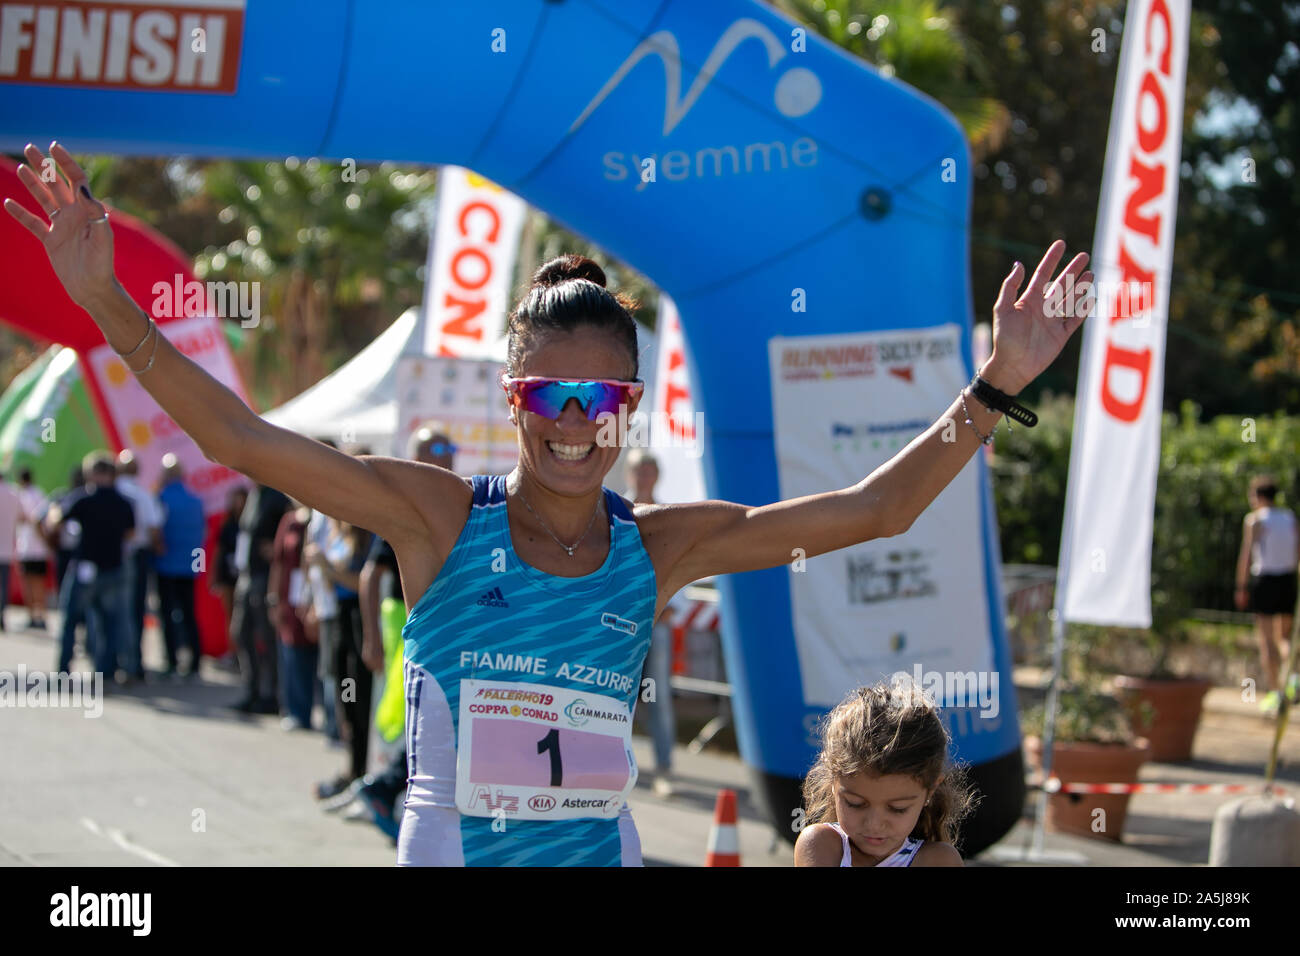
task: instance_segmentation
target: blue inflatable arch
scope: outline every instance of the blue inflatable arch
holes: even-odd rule
[[[306,18],[298,4],[232,0],[232,7],[201,5],[154,30],[152,49],[136,47],[112,77],[93,73],[109,67],[83,59],[59,86],[31,72],[37,20],[20,25],[26,36],[0,39],[19,51],[0,91],[0,138],[8,151],[58,138],[78,151],[124,154],[280,157],[290,155],[461,164],[487,175],[642,271],[676,300],[697,373],[697,402],[707,427],[706,479],[710,496],[758,505],[779,499],[767,350],[770,337],[960,324],[968,364],[972,307],[968,271],[969,155],[961,128],[935,103],[752,0],[511,0],[494,4],[317,0]],[[804,705],[793,632],[787,567],[722,578],[723,631],[739,741],[774,826],[790,837],[799,780],[815,756],[807,730],[823,708]],[[958,756],[969,763],[986,799],[965,830],[964,851],[975,853],[1007,832],[1020,815],[1024,792],[1014,694],[1006,694],[1000,728],[979,735],[953,727]],[[986,472],[980,467],[982,546],[992,624],[992,654],[1003,688],[1014,687],[1000,608],[997,539]],[[182,39],[205,26],[210,60],[196,67]],[[790,310],[795,288],[806,289],[807,312]],[[655,160],[656,182],[641,181],[646,159]]]

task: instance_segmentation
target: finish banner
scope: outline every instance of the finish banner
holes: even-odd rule
[[[146,3],[115,0],[45,0],[39,3],[0,2],[0,83],[79,86],[87,88],[234,94],[238,78],[245,10],[245,0],[150,0]]]
[[[1190,16],[1187,0],[1135,0],[1128,8],[1111,122],[1092,263],[1096,279],[1094,315],[1085,323],[1057,591],[1065,620],[1142,628],[1150,626],[1150,567],[1156,478],[1158,470],[1168,298],[1176,216],[1184,84]]]
[[[981,504],[977,479],[982,460],[976,455],[905,534],[871,541],[814,558],[802,557],[794,540],[788,574],[804,700],[808,706],[832,707],[850,690],[903,671],[991,672],[994,662],[980,528]],[[776,452],[782,500],[853,486],[898,453],[943,414],[968,379],[961,356],[961,329],[953,323],[932,328],[773,339],[769,342]]]
[[[511,304],[511,291],[519,238],[526,211],[525,202],[479,175],[459,166],[443,166],[439,175],[436,216],[430,243],[423,310],[425,334],[423,350],[426,355],[504,360],[506,356],[506,320]]]

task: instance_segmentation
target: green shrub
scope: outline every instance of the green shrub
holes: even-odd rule
[[[1201,424],[1197,405],[1184,400],[1179,415],[1165,413],[1162,424],[1160,467],[1157,481],[1152,554],[1152,632],[1167,638],[1193,607],[1233,610],[1232,593],[1249,479],[1260,471],[1274,474],[1280,486],[1278,504],[1294,508],[1300,486],[1300,418],[1276,413],[1270,417],[1221,416]],[[1049,395],[1035,408],[1040,422],[1034,429],[998,430],[992,476],[1004,562],[1055,565],[1058,558],[1073,425],[1073,399]]]

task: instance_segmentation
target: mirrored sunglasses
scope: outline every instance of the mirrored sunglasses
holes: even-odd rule
[[[502,374],[501,384],[511,398],[525,410],[553,419],[558,419],[570,399],[577,400],[581,409],[590,421],[603,414],[617,414],[620,407],[627,405],[642,394],[645,384],[641,381],[600,380],[569,380],[534,376],[517,378]]]

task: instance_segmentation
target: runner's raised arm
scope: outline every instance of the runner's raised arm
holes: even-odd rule
[[[87,176],[64,147],[52,143],[50,154],[66,178],[45,182],[33,169],[45,169],[45,156],[30,143],[23,152],[29,165],[19,165],[18,176],[49,219],[49,224],[10,198],[5,200],[5,209],[43,243],[56,274],[73,300],[90,314],[113,348],[151,396],[209,458],[279,490],[312,507],[396,541],[428,534],[416,505],[418,482],[427,493],[428,474],[444,474],[449,487],[464,485],[460,478],[433,466],[374,456],[354,457],[260,419],[236,394],[175,348],[118,283],[113,268],[113,236],[105,208],[90,195]]]

